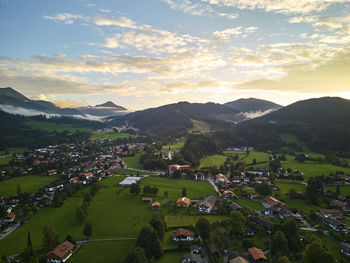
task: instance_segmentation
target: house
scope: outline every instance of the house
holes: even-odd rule
[[[79,182],[79,178],[78,177],[74,177],[70,179],[70,182],[73,183],[78,183]]]
[[[227,197],[234,197],[235,195],[232,191],[228,190],[226,190],[225,192],[224,190],[224,195]]]
[[[232,210],[237,210],[241,208],[240,205],[234,202],[233,201],[230,205],[229,203],[229,208]]]
[[[72,254],[74,246],[73,244],[68,241],[65,241],[57,246],[51,251],[46,255],[47,259],[47,262],[52,263],[57,263],[66,262]]]
[[[14,222],[14,221],[16,217],[17,216],[13,213],[11,213],[3,220],[8,223],[13,222]]]
[[[189,198],[185,197],[180,197],[176,202],[177,206],[180,207],[188,207],[190,204],[191,200]]]
[[[56,175],[57,173],[58,172],[54,169],[50,169],[52,170],[48,170],[47,173],[49,175]]]
[[[317,214],[317,215],[321,222],[325,225],[331,228],[335,231],[339,232],[343,232],[343,231],[347,230],[347,226],[344,224],[340,222],[335,218],[331,216],[327,216],[320,213]]]
[[[205,174],[203,173],[196,173],[195,176],[195,180],[202,180],[200,181],[205,180]]]
[[[324,215],[332,216],[336,217],[340,217],[342,216],[342,212],[340,210],[334,209],[320,209],[320,213]]]
[[[207,197],[199,203],[198,208],[199,208],[199,212],[204,213],[210,213],[211,211],[214,207],[216,203],[217,199],[217,197],[213,196],[209,196]]]
[[[160,208],[160,202],[154,202],[152,205],[152,209],[155,210],[159,210]]]
[[[169,174],[171,174],[175,171],[177,170],[181,171],[182,170],[189,169],[189,165],[183,165],[173,164],[175,165],[171,165],[167,168],[169,168]]]
[[[342,201],[338,200],[332,200],[330,203],[331,206],[336,207],[343,210],[344,211],[350,211],[350,206],[348,206],[348,204]]]
[[[190,254],[185,255],[185,257],[183,261],[181,262],[186,263],[202,263],[203,261],[200,255],[196,254],[194,254],[190,253]]]
[[[346,256],[350,258],[350,245],[348,244],[344,245],[346,244],[342,245],[341,250],[342,253]]]
[[[254,247],[248,249],[249,254],[254,263],[267,262],[267,259],[264,253],[261,249]]]
[[[175,241],[193,241],[194,239],[194,234],[190,232],[185,229],[181,228],[177,228],[179,229],[174,230],[172,236],[172,240]]]
[[[250,262],[242,257],[238,256],[239,257],[236,257],[230,260],[229,263],[248,263]]]
[[[258,216],[259,217],[254,217],[252,220],[259,226],[265,228],[266,231],[270,234],[272,233],[273,227],[272,222],[269,221],[263,218]]]
[[[152,202],[152,198],[146,197],[142,197],[143,204],[144,203],[151,203]]]
[[[243,228],[245,229],[244,237],[245,236],[246,236],[250,237],[255,235],[255,232],[252,228],[248,227]]]
[[[267,208],[270,207],[277,205],[284,206],[286,206],[285,203],[284,203],[277,199],[270,196],[266,196],[268,197],[264,197],[262,201],[263,206]]]

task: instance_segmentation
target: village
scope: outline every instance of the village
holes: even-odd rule
[[[133,199],[142,193],[139,203],[144,207],[149,206],[147,213],[159,213],[163,218],[181,216],[201,219],[193,224],[176,224],[172,226],[164,220],[165,229],[162,235],[169,239],[161,242],[171,246],[169,251],[176,250],[182,251],[182,262],[196,263],[207,262],[267,262],[275,254],[274,235],[277,222],[282,230],[287,221],[298,230],[292,238],[296,238],[298,244],[308,244],[305,236],[297,233],[301,231],[320,232],[327,237],[337,240],[328,233],[332,231],[348,236],[349,228],[343,221],[350,211],[349,196],[337,195],[325,191],[329,196],[328,207],[319,209],[315,214],[320,225],[308,223],[310,216],[296,207],[291,207],[276,197],[281,190],[276,184],[276,173],[265,167],[247,169],[244,162],[238,173],[225,172],[213,174],[203,169],[193,169],[187,164],[169,164],[166,170],[147,171],[128,167],[123,158],[144,154],[147,149],[147,143],[129,143],[117,145],[110,140],[93,140],[78,145],[72,144],[53,145],[27,152],[13,155],[13,160],[1,172],[3,181],[16,177],[27,177],[41,173],[44,178],[52,178],[51,182],[30,194],[21,190],[23,186],[18,184],[16,193],[7,197],[1,195],[0,200],[1,217],[0,224],[2,232],[0,240],[10,236],[38,211],[50,207],[57,209],[64,205],[66,199],[95,185],[111,184],[114,179],[113,186],[119,189],[117,194],[122,193],[125,197]],[[89,243],[89,234],[87,240],[66,240],[45,253],[44,258],[49,262],[65,262],[76,253]],[[172,193],[170,197],[167,189],[162,197],[156,184],[145,184],[151,180],[167,180],[167,184],[176,184],[177,180],[187,187],[176,186],[178,194]],[[339,240],[340,252],[346,257],[350,257],[350,244]],[[207,189],[192,198],[187,193],[193,192],[196,186],[205,184]],[[162,158],[170,163],[175,152],[170,149],[162,152]],[[288,172],[278,168],[277,176],[282,177],[292,173],[299,176],[303,173],[296,170]],[[304,193],[295,190],[288,192],[296,199],[303,198]],[[254,148],[230,148],[233,153],[244,153]],[[5,262],[14,262],[19,257],[6,254]],[[225,232],[218,234],[213,228],[214,224]],[[347,181],[348,177],[343,175],[342,179]],[[167,187],[159,184],[162,189]],[[233,245],[238,242],[242,245]]]

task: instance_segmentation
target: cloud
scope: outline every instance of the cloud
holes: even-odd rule
[[[0,105],[0,110],[1,110],[10,114],[15,114],[25,116],[33,116],[44,115],[47,117],[58,117],[62,115],[57,114],[51,114],[35,110],[27,109],[19,107],[15,107],[11,105]]]
[[[58,13],[52,16],[48,16],[46,15],[42,17],[49,20],[58,21],[60,21],[65,23],[66,24],[73,24],[75,20],[81,20],[85,22],[87,22],[89,21],[89,17],[81,15],[82,14],[61,13]]]
[[[99,11],[105,13],[109,13],[113,11],[109,9],[108,9],[100,8]]]
[[[229,28],[221,31],[217,31],[213,32],[213,34],[215,38],[215,40],[224,42],[228,42],[234,35],[234,37],[241,36],[244,38],[253,33],[259,28],[257,27],[252,27],[242,28],[241,26],[237,26],[239,27]]]
[[[57,107],[64,108],[75,108],[85,106],[87,105],[87,103],[86,99],[82,98],[78,99],[80,100],[68,99],[57,99],[51,100]]]
[[[238,114],[241,115],[247,119],[251,119],[260,117],[270,113],[276,110],[277,109],[267,109],[269,110],[261,111],[263,110],[252,112],[244,112]]]
[[[137,27],[135,22],[128,18],[124,17],[118,17],[118,18],[106,16],[99,15],[95,15],[93,20],[96,25],[101,26],[116,26],[120,27],[136,29]]]
[[[244,10],[246,9],[250,10],[261,9],[267,12],[279,13],[286,14],[305,14],[324,11],[325,10],[332,5],[344,3],[349,2],[346,0],[312,0],[304,1],[282,0],[275,1],[267,0],[211,0],[200,0],[203,2],[222,7],[229,7],[236,8]]]
[[[220,12],[215,10],[209,5],[198,3],[194,3],[193,1],[189,0],[164,0],[162,1],[169,5],[171,9],[175,10],[179,10],[183,12],[184,13],[196,16],[200,16],[219,17],[224,17],[230,19],[234,19],[238,18],[239,15],[236,13],[226,13]]]
[[[345,92],[349,90],[350,62],[350,49],[348,48],[342,51],[337,53],[333,58],[326,63],[324,63],[315,67],[313,62],[287,67],[288,73],[284,78],[272,80],[270,79],[261,79],[244,83],[236,86],[233,88],[243,89],[287,91],[298,92],[302,93],[311,92],[325,94],[332,92]]]

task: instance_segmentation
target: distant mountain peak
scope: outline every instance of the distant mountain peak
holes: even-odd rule
[[[239,111],[242,112],[247,112],[266,111],[272,109],[278,109],[282,107],[282,106],[277,104],[270,101],[254,98],[250,98],[244,99],[246,98],[243,98],[230,102],[225,103],[224,105]]]
[[[28,101],[29,99],[23,95],[12,88],[11,87],[7,87],[5,88],[0,88],[0,96],[5,96],[10,97],[23,101]]]
[[[97,105],[94,107],[98,107],[113,108],[118,108],[120,110],[127,110],[124,107],[117,105],[111,101],[108,101],[102,104]]]

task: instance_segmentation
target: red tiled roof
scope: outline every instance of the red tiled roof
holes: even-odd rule
[[[261,249],[254,247],[250,248],[249,247],[248,251],[255,261],[261,259],[267,260],[267,259],[264,253]]]

